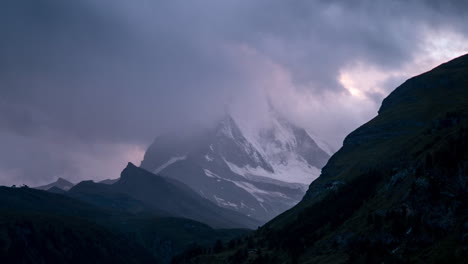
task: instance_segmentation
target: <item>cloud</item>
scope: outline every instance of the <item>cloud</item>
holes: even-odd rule
[[[20,183],[41,184],[59,176],[76,180],[88,178],[115,178],[119,168],[125,165],[128,159],[140,160],[143,150],[156,135],[168,130],[183,129],[193,124],[209,125],[230,109],[237,112],[253,125],[260,124],[267,114],[266,108],[271,102],[280,111],[300,125],[305,126],[337,148],[346,134],[376,114],[381,99],[406,78],[429,69],[444,61],[467,52],[468,22],[464,12],[468,7],[466,1],[442,1],[423,0],[401,1],[302,1],[258,0],[221,1],[141,0],[137,1],[115,0],[65,2],[60,0],[6,0],[0,4],[0,122],[1,143],[9,147],[0,149],[0,184]]]
[[[84,179],[102,180],[112,178],[118,178],[122,169],[126,166],[126,162],[138,163],[143,159],[144,149],[140,146],[131,144],[119,143],[94,143],[76,142],[76,140],[69,138],[63,138],[63,136],[50,131],[47,133],[43,133],[34,136],[28,135],[25,136],[12,133],[0,133],[0,143],[4,151],[0,151],[0,185],[23,184],[27,184],[31,186],[37,186],[54,181],[59,177],[65,178],[73,182],[78,182]]]

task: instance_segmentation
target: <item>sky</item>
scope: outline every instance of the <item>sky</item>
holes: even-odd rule
[[[262,123],[271,105],[279,112],[296,124],[306,128],[319,139],[325,141],[337,151],[346,135],[376,115],[382,99],[408,78],[429,70],[444,62],[468,52],[468,0],[402,0],[329,0],[325,1],[239,0],[88,0],[74,1],[52,0],[4,0],[0,5],[0,185],[25,184],[35,186],[51,182],[61,176],[74,182],[86,179],[100,180],[117,177],[129,161],[139,164],[147,147],[157,135],[170,131],[190,128],[195,124],[210,125],[228,112],[234,112],[252,124]]]

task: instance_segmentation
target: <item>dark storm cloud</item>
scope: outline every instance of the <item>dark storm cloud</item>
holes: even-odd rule
[[[150,25],[130,25],[119,20],[139,18],[108,14],[106,9],[91,10],[92,5],[84,1],[70,6],[62,1],[29,1],[3,8],[2,34],[7,41],[1,41],[0,50],[4,51],[1,76],[3,81],[2,96],[3,101],[12,102],[10,110],[30,111],[29,115],[44,115],[48,118],[43,125],[75,134],[86,139],[119,140],[154,135],[154,125],[167,126],[166,122],[179,119],[201,106],[199,102],[215,103],[220,94],[211,88],[233,75],[228,67],[219,68],[216,64],[223,65],[221,56],[216,56],[216,47],[211,50],[204,46],[203,40],[191,40],[185,35],[178,36],[163,26],[154,28]],[[215,62],[212,57],[219,57]],[[172,115],[176,118],[165,118]],[[26,110],[17,105],[25,106]]]
[[[76,179],[117,177],[105,174],[105,168],[125,159],[132,145],[146,146],[156,134],[171,129],[184,129],[189,124],[199,123],[208,124],[223,114],[229,104],[239,105],[254,117],[261,112],[259,100],[268,96],[274,102],[280,102],[288,93],[307,92],[317,98],[348,93],[337,78],[343,68],[357,61],[365,62],[384,70],[394,70],[414,59],[428,30],[440,31],[449,30],[467,35],[466,1],[436,1],[424,0],[402,1],[281,1],[277,0],[237,1],[122,0],[80,1],[46,0],[13,0],[0,2],[0,143],[4,146],[0,151],[0,184],[15,182],[41,183],[62,176]],[[331,122],[346,124],[331,140],[339,139],[362,121],[345,114],[333,114]],[[290,79],[292,88],[272,90],[284,74]],[[383,94],[368,92],[367,97],[380,101]],[[321,120],[313,113],[306,113],[314,120]],[[282,110],[292,104],[283,103]],[[88,175],[93,169],[100,173]]]
[[[339,69],[344,65],[356,59],[365,60],[385,68],[395,68],[408,61],[419,47],[426,27],[441,29],[448,27],[466,31],[466,1],[374,1],[360,0],[358,1],[296,1],[292,3],[284,1],[265,1],[251,10],[249,25],[254,25],[249,32],[252,39],[250,43],[291,70],[297,82],[314,82],[316,89],[341,89],[340,85],[336,83],[336,76]]]

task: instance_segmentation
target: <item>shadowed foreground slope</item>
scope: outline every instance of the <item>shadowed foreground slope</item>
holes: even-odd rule
[[[105,199],[100,199],[100,206],[89,204],[64,195],[24,187],[20,188],[0,187],[0,263],[169,263],[173,256],[194,244],[205,246],[212,246],[217,240],[226,241],[244,233],[248,230],[236,229],[214,229],[205,224],[187,219],[162,216],[151,210],[140,210],[136,212],[127,209],[141,208],[142,203],[120,194],[111,195],[103,193]],[[115,208],[109,205],[123,203]],[[95,197],[90,199],[96,201]]]
[[[350,134],[344,141],[344,145],[330,160],[323,170],[321,176],[311,184],[305,197],[298,205],[274,219],[252,235],[235,242],[235,246],[216,254],[196,254],[181,256],[179,263],[190,263],[466,263],[468,256],[468,54],[438,67],[429,72],[410,79],[400,86],[383,101],[379,115]]]
[[[67,195],[99,206],[126,211],[137,212],[151,212],[159,215],[186,218],[205,223],[215,228],[256,228],[261,224],[257,220],[246,216],[231,210],[219,207],[209,200],[202,197],[196,193],[184,184],[176,180],[162,177],[149,172],[130,163],[126,167],[122,172],[120,179],[111,185],[89,181],[79,183],[70,190]]]

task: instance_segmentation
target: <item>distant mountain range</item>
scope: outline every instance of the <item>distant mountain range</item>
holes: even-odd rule
[[[129,162],[127,166],[122,172],[120,178],[113,180],[106,180],[96,183],[90,180],[81,182],[75,185],[61,177],[57,181],[47,185],[36,187],[35,189],[43,190],[72,197],[97,206],[108,209],[128,213],[148,213],[159,216],[188,218],[202,222],[216,228],[256,228],[262,224],[259,220],[219,206],[194,192],[191,188],[177,180],[156,175],[136,166]]]
[[[261,225],[259,221],[234,211],[220,207],[197,194],[184,184],[173,179],[158,176],[129,163],[116,182],[97,183],[90,181],[84,181],[75,185],[63,179],[59,179],[54,183],[39,187],[45,191],[26,187],[16,188],[0,187],[0,244],[5,246],[0,249],[3,263],[82,263],[91,260],[102,263],[169,263],[173,256],[194,245],[212,246],[218,240],[226,241]]]
[[[118,263],[145,263],[152,261],[169,262],[173,256],[194,245],[211,246],[217,240],[231,239],[259,226],[266,221],[296,204],[305,193],[306,185],[316,177],[329,157],[306,131],[275,115],[271,126],[253,133],[238,124],[230,115],[213,127],[191,135],[180,133],[158,137],[148,150],[140,168],[130,162],[117,179],[98,182],[84,181],[74,184],[62,178],[52,183],[32,189],[26,187],[18,188],[0,188],[0,213],[13,221],[6,221],[9,230],[0,230],[0,235],[15,243],[2,254],[11,260],[52,262],[60,260],[71,263],[96,256],[96,260],[112,260]],[[45,239],[55,245],[58,240],[71,245],[69,247],[53,246],[51,252],[45,250],[39,240],[50,232],[46,223],[53,223],[56,234]],[[21,229],[28,225],[26,237],[20,238],[11,234]],[[115,251],[126,255],[118,260],[104,252]],[[99,241],[100,245],[76,243],[75,239]],[[90,254],[77,255],[77,248],[81,248]],[[24,256],[14,252],[32,252]]]
[[[319,177],[311,183],[304,196],[304,185],[326,162],[328,155],[306,131],[278,117],[273,118],[271,125],[253,133],[229,115],[213,128],[193,134],[179,133],[158,137],[148,150],[140,168],[129,163],[118,179],[97,183],[86,180],[75,185],[63,179],[39,188],[47,191],[26,187],[0,187],[0,254],[2,263],[223,263],[467,263],[468,250],[468,54],[405,82],[384,100],[377,116],[347,136],[341,149],[330,158]],[[246,228],[256,228],[262,221],[282,213],[255,231],[249,232]]]
[[[66,194],[77,199],[106,208],[135,213],[152,213],[162,216],[181,217],[196,220],[217,228],[256,228],[261,224],[258,220],[248,217],[234,211],[219,207],[208,200],[200,196],[194,192],[188,187],[182,183],[175,180],[158,176],[134,165],[131,162],[123,171],[119,180],[113,184],[95,183],[91,181],[81,182],[68,191]]]
[[[73,187],[74,185],[74,184],[67,180],[62,178],[58,178],[55,182],[45,185],[36,187],[34,188],[41,190],[48,190],[54,187],[55,187],[54,190],[59,191],[55,188],[61,189],[59,190],[67,191]]]
[[[123,194],[114,193],[111,189],[85,199],[92,202],[79,201],[82,193],[74,192],[63,195],[25,187],[18,188],[0,187],[0,249],[1,263],[163,263],[170,263],[173,256],[194,245],[213,246],[217,240],[225,242],[246,233],[247,229],[214,229],[207,225],[193,220],[164,216],[152,210],[144,211],[145,204]],[[143,210],[134,213],[128,209],[138,207]]]
[[[63,178],[59,177],[56,181],[49,184],[36,187],[34,187],[35,189],[51,191],[56,192],[61,192],[70,190],[70,189],[76,185],[73,183]],[[105,180],[99,181],[99,183],[110,184],[112,184],[118,181],[120,179],[107,179]]]
[[[268,126],[262,129],[252,130],[230,115],[221,120],[212,128],[189,133],[179,132],[159,136],[148,149],[141,164],[142,168],[167,178],[175,179],[184,183],[200,195],[222,207],[234,210],[262,221],[267,221],[295,205],[305,193],[307,187],[320,173],[321,168],[325,165],[330,154],[322,149],[306,130],[292,124],[285,119],[272,112],[273,118]]]

